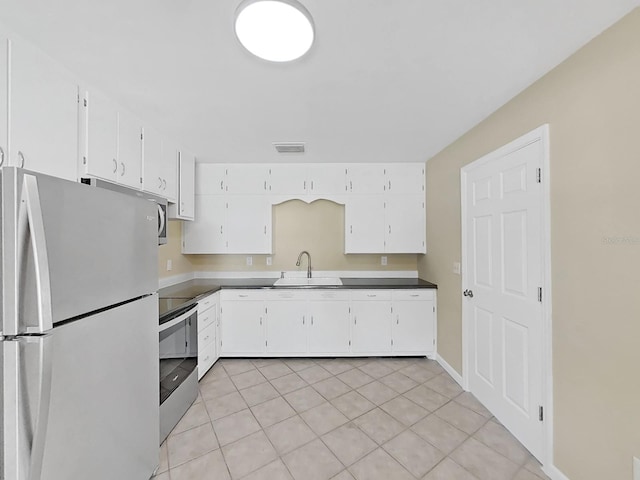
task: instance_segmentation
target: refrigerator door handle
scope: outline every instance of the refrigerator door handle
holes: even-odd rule
[[[23,178],[23,189],[20,207],[19,222],[21,235],[25,235],[27,224],[30,230],[35,263],[36,283],[38,302],[38,327],[27,326],[26,333],[41,334],[53,328],[53,321],[50,276],[45,231],[42,210],[36,176],[25,174]],[[19,241],[20,249],[24,245],[24,241]],[[19,252],[19,258],[23,258],[24,252]]]
[[[33,434],[33,441],[31,449],[31,456],[28,480],[37,480],[41,479],[44,456],[45,443],[49,417],[49,409],[51,401],[52,368],[51,351],[51,338],[48,336],[43,336],[33,340],[39,342],[39,350],[40,384],[40,395],[37,407],[37,416],[35,420],[35,426]],[[21,375],[26,376],[27,372],[21,372]],[[29,342],[30,338],[25,341]]]
[[[6,392],[5,417],[5,465],[0,473],[17,480],[40,480],[42,473],[45,443],[48,426],[52,378],[51,339],[48,335],[38,337],[23,337],[18,340],[4,342],[5,351],[4,353],[5,373],[10,377],[4,386],[11,391]],[[28,390],[28,376],[35,372],[27,372],[26,363],[26,356],[30,354],[32,347],[36,348],[39,384],[38,401],[31,412],[32,407]]]

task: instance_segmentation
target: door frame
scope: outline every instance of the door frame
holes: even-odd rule
[[[466,269],[468,257],[466,244],[468,236],[466,225],[467,210],[466,203],[467,176],[468,172],[493,160],[497,159],[537,141],[541,141],[543,156],[541,167],[541,237],[542,275],[542,391],[541,397],[544,404],[543,447],[541,462],[546,469],[553,469],[553,416],[552,317],[551,261],[550,169],[550,156],[549,125],[545,124],[485,155],[461,168],[461,255],[462,291],[468,284],[468,273]],[[469,391],[469,380],[470,362],[469,347],[470,309],[467,302],[462,301],[462,331],[463,389]]]

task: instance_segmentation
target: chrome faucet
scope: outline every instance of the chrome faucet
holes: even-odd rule
[[[311,259],[310,255],[308,251],[301,251],[299,255],[296,264],[299,267],[301,263],[301,259],[303,254],[306,254],[308,259],[307,278],[312,278],[311,265]]]

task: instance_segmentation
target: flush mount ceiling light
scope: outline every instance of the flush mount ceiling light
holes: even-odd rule
[[[272,0],[249,0],[240,4],[236,14],[235,31],[240,42],[251,53],[265,60],[276,62],[287,62],[302,57],[310,48],[314,39],[314,28],[310,14],[302,5],[293,0],[280,1]]]

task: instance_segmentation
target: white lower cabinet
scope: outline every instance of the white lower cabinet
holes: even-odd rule
[[[221,356],[248,356],[263,355],[265,351],[265,326],[266,314],[263,295],[259,291],[243,290],[230,290],[221,292]]]
[[[201,379],[216,361],[219,357],[219,313],[219,293],[214,293],[204,298],[198,302],[198,379]]]
[[[336,356],[435,355],[435,291],[427,289],[375,290],[318,289],[304,290],[261,290],[243,289],[239,290],[223,290],[221,296],[221,356]]]
[[[363,354],[382,354],[391,352],[392,339],[391,334],[391,292],[383,290],[359,290],[352,293],[352,352]]]
[[[332,290],[314,290],[309,292],[308,312],[310,317],[308,350],[311,355],[330,354],[343,354],[350,350],[350,336],[349,323],[350,313],[349,292]]]
[[[266,332],[266,352],[286,355],[304,355],[307,351],[307,332],[310,319],[307,313],[307,303],[304,293],[299,291],[278,291],[270,294],[265,309],[267,313]]]

